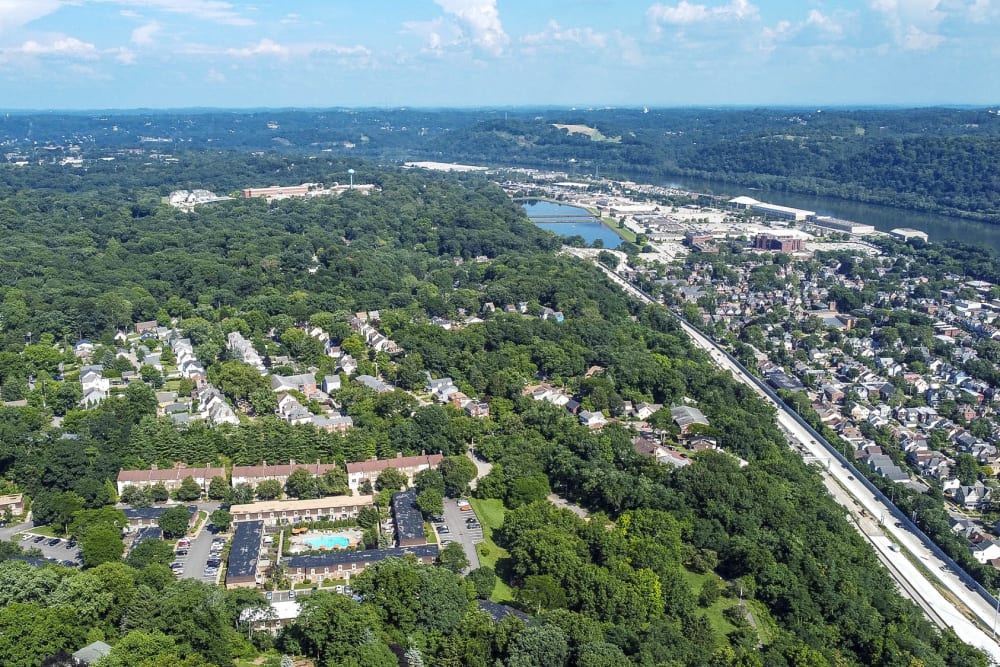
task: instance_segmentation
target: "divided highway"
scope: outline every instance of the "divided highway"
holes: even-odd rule
[[[718,366],[731,372],[735,378],[750,386],[777,410],[777,421],[790,440],[805,457],[825,463],[824,482],[833,497],[853,514],[855,527],[872,545],[880,559],[905,595],[915,601],[936,625],[951,627],[962,640],[986,652],[996,664],[1000,664],[1000,643],[996,640],[998,612],[984,597],[969,588],[949,565],[935,555],[934,551],[902,523],[894,520],[895,508],[879,499],[859,480],[852,475],[853,471],[837,462],[831,454],[799,421],[784,404],[774,400],[748,373],[713,342],[697,330],[678,318],[683,329],[697,346],[707,352]],[[645,303],[656,304],[650,297],[607,268],[597,263],[598,267],[626,292]],[[935,581],[913,563],[919,561]],[[897,544],[913,555],[913,560],[907,557]],[[969,619],[974,616],[978,624]]]

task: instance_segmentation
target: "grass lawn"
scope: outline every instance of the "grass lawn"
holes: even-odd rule
[[[60,536],[53,528],[52,526],[46,525],[41,526],[36,526],[27,531],[37,535],[44,535],[50,537],[55,537]]]
[[[636,239],[636,235],[630,230],[623,226],[619,228],[618,221],[613,218],[607,217],[601,217],[600,221],[603,225],[628,242],[635,243]]]
[[[720,646],[726,643],[723,636],[736,629],[722,614],[727,609],[738,605],[738,600],[721,595],[709,608],[699,607],[699,611],[704,611],[712,627],[719,636]],[[698,574],[682,568],[682,574],[696,597],[700,592],[705,581],[711,578],[720,579],[715,573]]]
[[[505,511],[502,501],[495,499],[479,499],[471,498],[470,502],[483,527],[484,542],[476,546],[481,566],[487,566],[496,569],[497,560],[507,557],[508,553],[493,542],[492,537],[493,530],[500,527],[503,522]],[[491,597],[494,602],[501,602],[513,600],[513,590],[498,577],[497,582]]]
[[[426,521],[424,523],[424,528],[427,541],[430,544],[437,544],[437,537],[430,523]]]

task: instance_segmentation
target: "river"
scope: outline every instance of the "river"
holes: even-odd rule
[[[523,205],[528,216],[538,227],[564,237],[581,236],[587,244],[592,244],[595,240],[600,239],[604,247],[611,249],[619,247],[623,239],[602,224],[588,211],[582,208],[541,200],[528,200]]]
[[[695,179],[672,179],[663,185],[689,191],[730,196],[745,195],[767,202],[815,211],[821,215],[828,215],[860,223],[873,225],[876,229],[887,232],[896,227],[908,227],[925,231],[929,236],[929,242],[950,240],[985,246],[1000,252],[1000,225],[996,225],[937,214],[917,212],[885,206],[849,201],[836,198],[776,191],[753,190],[735,184]]]

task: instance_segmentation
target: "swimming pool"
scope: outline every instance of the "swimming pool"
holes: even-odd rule
[[[350,546],[351,542],[349,538],[341,535],[330,535],[326,536],[312,537],[302,540],[310,549],[322,549],[345,548]]]

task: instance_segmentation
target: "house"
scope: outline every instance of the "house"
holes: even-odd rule
[[[489,405],[483,401],[471,400],[464,405],[463,410],[467,416],[475,418],[485,418],[490,416],[490,412]]]
[[[355,378],[355,381],[379,393],[387,393],[392,392],[395,388],[394,386],[370,375],[360,375]]]
[[[521,611],[506,605],[486,600],[481,599],[476,601],[478,610],[489,615],[495,624],[502,622],[504,618],[509,617],[515,618],[526,624],[530,621],[529,615]]]
[[[393,468],[406,475],[411,483],[415,474],[426,469],[436,469],[443,459],[442,454],[435,454],[403,457],[400,453],[395,458],[381,459],[373,458],[369,460],[347,464],[348,486],[355,494],[366,480],[373,484],[379,473],[386,468]]]
[[[608,422],[601,412],[579,411],[578,418],[581,424],[591,429],[598,429],[603,427]]]
[[[644,420],[649,418],[663,407],[662,404],[641,402],[635,405],[633,413],[638,419]]]
[[[429,393],[437,400],[442,403],[447,403],[451,395],[458,392],[458,388],[453,384],[452,378],[446,377],[437,379],[429,379],[425,387],[425,391]]]
[[[985,486],[982,482],[978,481],[971,486],[961,485],[955,491],[953,497],[956,503],[970,509],[989,507],[991,499],[992,488]]]
[[[234,488],[242,484],[250,484],[254,486],[266,480],[275,480],[284,485],[291,473],[299,469],[307,470],[313,478],[321,477],[337,468],[335,463],[323,464],[318,461],[310,464],[300,463],[292,460],[287,464],[268,465],[266,461],[261,465],[251,466],[233,466],[231,483]]]
[[[329,432],[345,432],[353,427],[353,417],[336,414],[331,415],[312,415],[311,422],[315,428]]]
[[[285,392],[293,390],[303,393],[307,398],[317,393],[317,387],[315,377],[311,374],[301,374],[290,376],[271,375],[270,380],[272,391],[276,393]]]
[[[342,383],[340,375],[328,375],[323,378],[321,385],[321,388],[324,393],[329,394],[341,390]]]
[[[23,494],[20,493],[0,496],[0,514],[14,516],[18,516],[24,513],[24,505]]]
[[[103,658],[111,653],[113,647],[102,641],[95,641],[71,654],[75,664],[81,667],[89,667],[96,664]]]
[[[551,308],[547,307],[543,307],[540,316],[542,320],[552,320],[558,322],[563,322],[565,318],[564,319],[564,314],[560,311],[556,311]]]
[[[671,415],[675,424],[679,427],[682,434],[685,434],[695,425],[709,426],[709,422],[702,412],[698,409],[690,406],[671,407]]]
[[[343,373],[349,376],[356,372],[358,365],[356,360],[350,354],[345,354],[340,357],[339,362],[335,370],[338,373]]]
[[[266,373],[266,369],[263,361],[259,354],[250,341],[246,340],[240,332],[233,331],[229,333],[227,337],[227,346],[233,357],[257,369],[262,375]]]
[[[90,341],[86,339],[82,339],[74,344],[74,352],[75,356],[82,359],[92,357],[94,350],[94,344]]]
[[[1000,542],[993,540],[987,540],[973,546],[970,549],[972,556],[980,563],[984,564],[995,559],[1000,558]]]

